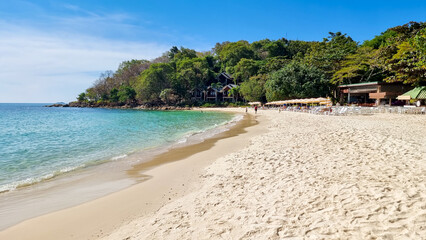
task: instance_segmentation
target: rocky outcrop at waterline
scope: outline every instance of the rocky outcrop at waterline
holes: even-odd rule
[[[57,104],[59,103],[55,104],[47,105],[44,107],[69,107],[69,104]]]
[[[134,109],[155,110],[188,110],[192,109],[191,107],[171,106],[162,104],[154,103],[149,103],[139,104],[133,103],[129,104],[107,103],[84,102],[79,102],[75,101],[77,102],[71,102],[68,104],[60,104],[58,103],[50,105],[46,105],[45,107],[66,107],[89,108],[102,108],[125,109]]]

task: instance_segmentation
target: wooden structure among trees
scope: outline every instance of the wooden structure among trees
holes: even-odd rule
[[[234,78],[225,72],[223,72],[219,74],[217,79],[218,81],[218,82],[222,83],[223,86],[231,84],[234,84]]]
[[[400,83],[371,82],[363,82],[365,83],[348,84],[339,86],[340,98],[340,103],[346,102],[349,104],[353,103],[361,105],[369,104],[374,105],[387,104],[392,105],[392,100],[396,100],[397,96],[398,96],[414,87]]]
[[[230,101],[234,102],[238,100],[238,96],[235,96],[232,92],[232,90],[239,87],[238,85],[234,84],[234,78],[225,72],[221,72],[216,79],[217,79],[217,83],[213,83],[209,86],[205,86],[204,88],[196,88],[191,91],[192,99],[200,101],[212,101],[217,102]]]

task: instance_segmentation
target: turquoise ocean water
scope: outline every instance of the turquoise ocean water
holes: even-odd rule
[[[105,109],[75,108],[52,108],[42,107],[46,104],[10,104],[2,103],[0,107],[0,192],[10,191],[20,187],[36,183],[80,168],[120,159],[133,152],[168,145],[185,140],[189,136],[195,133],[200,133],[231,121],[235,115],[227,113],[188,111],[156,111]]]

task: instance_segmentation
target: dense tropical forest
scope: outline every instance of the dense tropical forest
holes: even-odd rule
[[[284,99],[333,96],[333,92],[339,84],[344,84],[374,81],[401,82],[412,85],[426,85],[426,22],[412,22],[391,28],[363,43],[356,42],[349,36],[340,32],[331,33],[321,41],[305,41],[281,39],[275,40],[264,39],[250,43],[246,41],[228,42],[217,43],[211,51],[199,52],[192,49],[173,47],[158,58],[151,60],[130,60],[121,63],[116,71],[107,71],[101,74],[92,86],[78,96],[77,102],[99,106],[105,105],[110,106],[150,104],[155,105],[166,105],[197,106],[204,103],[192,99],[193,89],[205,88],[209,86],[221,87],[216,78],[220,72],[225,72],[233,76],[235,86],[230,93],[248,101],[259,101],[264,102]]]

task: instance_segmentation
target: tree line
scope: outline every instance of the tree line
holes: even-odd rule
[[[287,99],[331,96],[337,85],[373,81],[400,82],[416,86],[426,85],[426,22],[411,22],[404,25],[393,27],[369,40],[359,43],[346,34],[330,32],[328,36],[321,41],[305,41],[281,39],[275,40],[266,39],[253,42],[243,41],[217,43],[210,51],[200,52],[187,48],[175,46],[158,58],[151,60],[131,60],[122,62],[116,71],[107,71],[101,74],[91,87],[77,97],[77,101],[103,104],[141,104],[146,103],[176,105],[180,104],[189,105],[200,104],[191,100],[192,90],[209,86],[218,86],[217,75],[224,71],[232,75],[238,88],[233,89],[232,94],[237,94],[249,101],[258,101],[262,102]]]

